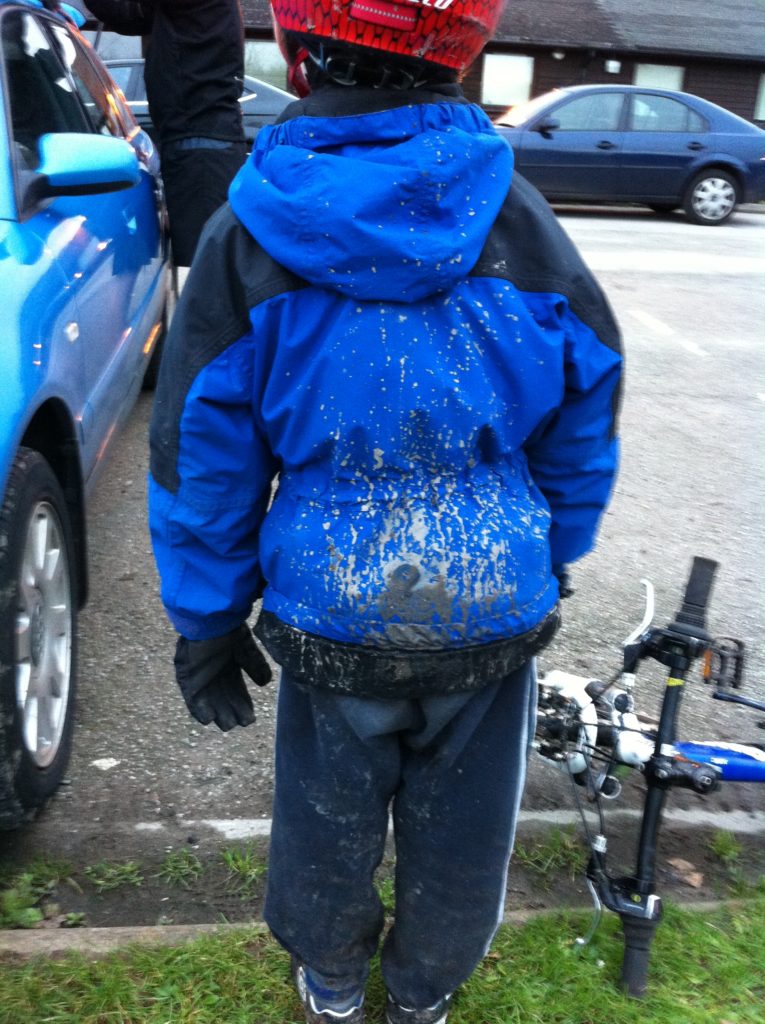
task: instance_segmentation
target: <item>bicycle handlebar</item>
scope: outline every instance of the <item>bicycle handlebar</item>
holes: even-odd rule
[[[673,626],[680,626],[689,627],[693,630],[706,631],[706,610],[718,563],[713,560],[696,556],[693,560],[691,572],[686,587],[681,608],[677,614]]]
[[[541,755],[557,763],[598,807],[600,831],[594,836],[582,813],[591,853],[587,876],[598,916],[602,904],[621,917],[625,941],[621,984],[631,996],[639,998],[645,993],[651,942],[661,916],[661,901],[654,889],[657,837],[667,791],[673,787],[689,788],[700,794],[711,792],[723,780],[765,782],[765,750],[756,744],[679,741],[676,736],[679,705],[691,665],[704,654],[705,660],[704,680],[715,684],[714,698],[765,708],[756,702],[726,694],[726,686],[741,686],[744,650],[742,642],[728,638],[714,640],[706,631],[706,611],[718,562],[695,556],[680,607],[673,621],[663,627],[652,626],[653,588],[646,580],[646,615],[624,644],[624,669],[607,682],[555,670],[540,678],[535,745]],[[600,800],[617,798],[622,789],[617,772],[619,764],[635,768],[643,774],[646,783],[634,874],[614,878],[607,870],[607,841]],[[647,658],[658,662],[669,669],[658,722],[647,724],[636,711],[633,689],[639,663]]]

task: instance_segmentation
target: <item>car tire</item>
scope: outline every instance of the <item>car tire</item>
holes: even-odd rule
[[[683,205],[686,215],[693,223],[712,226],[722,224],[730,217],[740,200],[740,191],[738,183],[731,174],[718,168],[707,168],[692,179],[686,189]]]
[[[73,536],[63,492],[48,462],[36,451],[22,447],[13,462],[0,514],[0,828],[13,828],[32,817],[63,780],[71,748],[76,680],[76,640],[77,596]]]

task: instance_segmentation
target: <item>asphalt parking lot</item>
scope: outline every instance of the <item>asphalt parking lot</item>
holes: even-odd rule
[[[596,551],[574,569],[575,596],[564,606],[565,628],[540,663],[595,675],[610,675],[618,666],[620,643],[642,614],[641,577],[653,579],[660,618],[674,614],[693,554],[701,554],[721,562],[712,602],[712,631],[743,638],[749,649],[748,693],[765,698],[762,508],[765,503],[762,444],[765,433],[765,336],[765,216],[744,211],[722,228],[698,228],[678,216],[662,218],[640,213],[561,212],[561,220],[597,273],[623,326],[627,358],[621,473]],[[258,724],[226,735],[202,728],[189,717],[176,690],[172,672],[173,634],[162,611],[146,527],[147,427],[152,397],[144,395],[90,505],[91,599],[81,618],[80,684],[74,751],[67,783],[38,820],[6,840],[20,856],[63,847],[81,857],[156,842],[168,843],[204,828],[228,838],[267,833],[270,812],[275,685],[255,694]],[[692,822],[708,812],[734,827],[765,829],[765,801],[755,786],[724,789],[703,803],[692,793],[673,794],[672,810]],[[765,739],[755,715],[713,704],[698,682],[688,700],[683,726],[698,739],[705,732],[729,739]],[[550,819],[572,811],[570,796],[553,769],[533,762],[524,813]],[[656,701],[659,677],[645,679],[645,706]]]

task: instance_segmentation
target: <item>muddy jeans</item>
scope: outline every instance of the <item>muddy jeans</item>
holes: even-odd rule
[[[276,784],[265,918],[275,937],[310,968],[316,983],[341,992],[363,985],[383,928],[383,911],[372,878],[382,858],[391,811],[396,844],[395,921],[384,942],[381,961],[386,986],[398,1003],[412,1007],[430,1006],[466,980],[486,953],[502,914],[508,865],[524,781],[536,701],[536,685],[533,662],[504,680],[472,693],[398,701],[374,701],[300,687],[288,675],[281,678],[277,717]]]

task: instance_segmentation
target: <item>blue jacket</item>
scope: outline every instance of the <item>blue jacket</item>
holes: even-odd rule
[[[512,170],[512,152],[481,111],[455,90],[413,95],[327,87],[289,108],[286,121],[261,130],[251,157],[232,185],[229,203],[207,225],[167,341],[152,424],[150,522],[165,606],[177,631],[192,639],[221,635],[247,618],[258,595],[264,597],[258,631],[275,658],[308,683],[377,696],[470,689],[510,670],[549,640],[557,621],[558,588],[554,570],[590,550],[617,466],[615,422],[621,362],[618,331],[604,296],[542,198]]]

